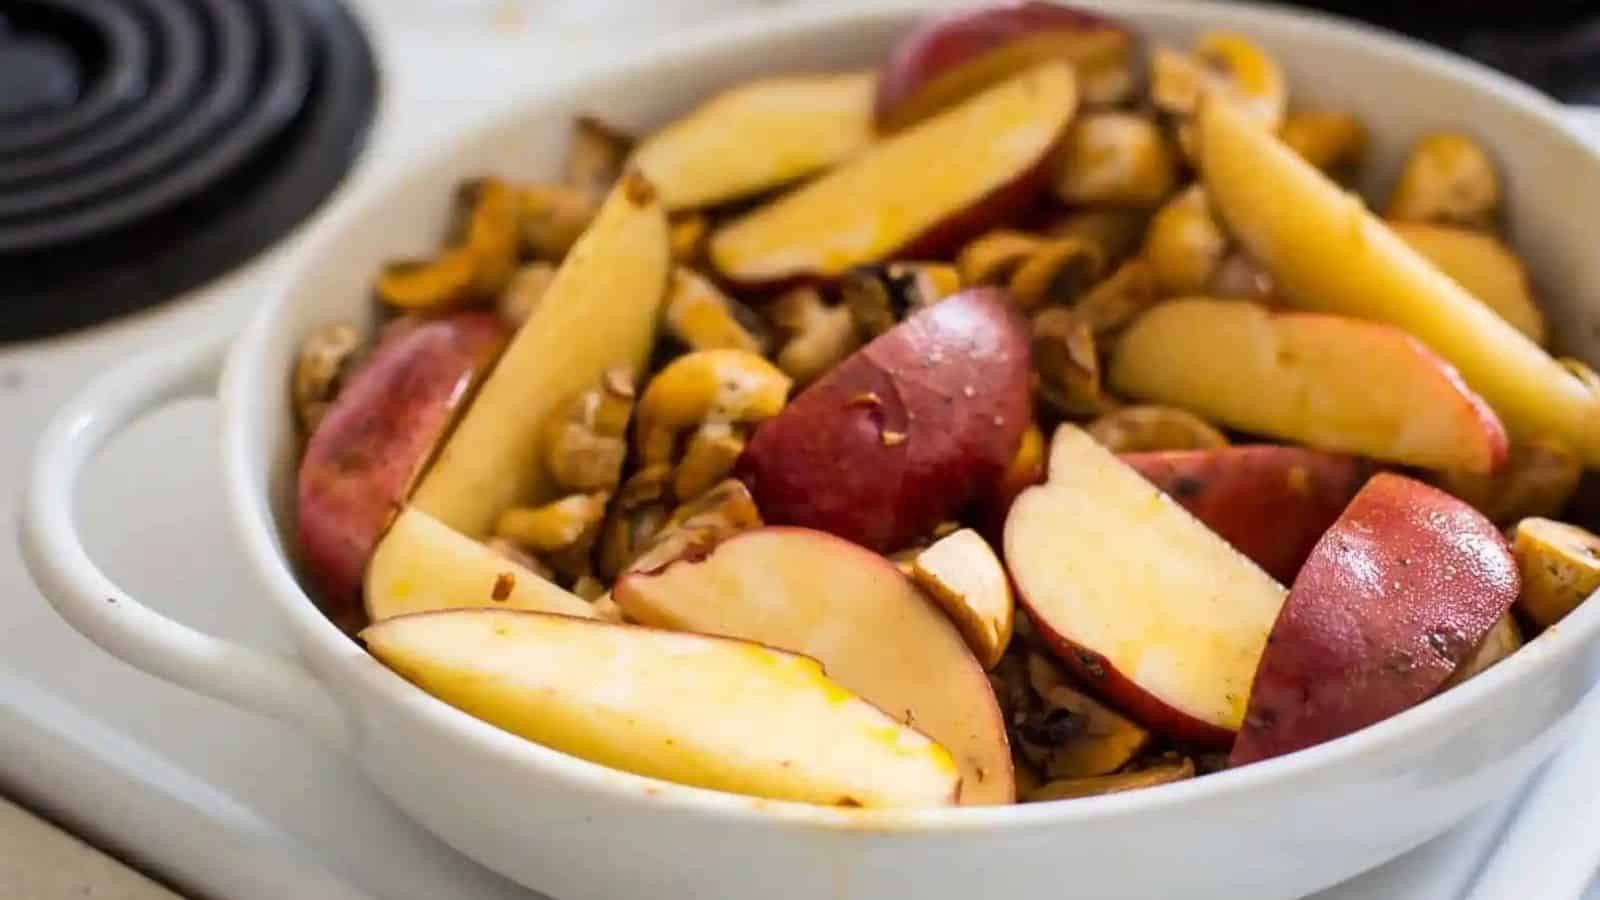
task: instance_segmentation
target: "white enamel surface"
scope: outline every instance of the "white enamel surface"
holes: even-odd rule
[[[437,151],[433,168],[377,192],[312,238],[315,250],[299,277],[264,301],[257,323],[236,349],[223,392],[225,482],[251,568],[235,602],[269,602],[279,610],[306,662],[352,715],[356,760],[399,805],[467,854],[562,899],[691,896],[788,898],[1039,896],[1068,883],[1090,897],[1291,897],[1330,884],[1417,845],[1522,780],[1570,731],[1577,700],[1595,678],[1591,642],[1600,624],[1600,606],[1590,606],[1486,675],[1405,715],[1324,747],[1258,766],[1146,792],[1050,806],[866,818],[744,801],[607,772],[518,741],[427,699],[376,664],[317,614],[287,568],[273,509],[286,512],[292,440],[282,378],[297,337],[322,320],[366,315],[365,281],[379,259],[424,249],[436,234],[453,180],[488,167],[533,174],[552,168],[565,132],[549,125],[574,109],[596,110],[632,127],[658,122],[719,84],[772,70],[859,63],[876,57],[909,18],[837,10],[778,14],[677,43],[664,55],[636,57],[629,70],[538,101],[460,146]],[[1432,55],[1298,18],[1229,6],[1122,3],[1115,10],[1169,36],[1225,24],[1262,36],[1291,70],[1298,95],[1357,108],[1380,135],[1377,169],[1388,172],[1406,142],[1429,127],[1470,125],[1506,164],[1514,237],[1531,261],[1557,332],[1583,340],[1576,347],[1595,360],[1600,264],[1581,216],[1600,206],[1600,164],[1532,93]],[[95,634],[113,646],[126,635]]]

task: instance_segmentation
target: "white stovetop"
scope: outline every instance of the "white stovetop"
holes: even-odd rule
[[[329,897],[441,898],[463,896],[528,900],[532,895],[467,861],[406,820],[347,762],[283,727],[166,685],[108,658],[57,620],[28,580],[15,550],[16,476],[0,485],[0,783],[3,792],[66,823],[80,833],[191,892],[236,898]],[[154,607],[213,633],[285,650],[289,641],[264,605],[258,604],[225,524],[211,410],[197,401],[153,415],[116,441],[87,473],[79,513],[89,547],[113,577]],[[581,15],[648,4],[578,0],[549,4],[461,0],[366,0],[360,2],[385,64],[386,100],[368,155],[345,193],[425,150],[433,139],[497,109],[505,97],[548,76],[562,77],[645,36],[651,26],[634,17],[582,24]],[[134,351],[243,321],[262,278],[294,251],[295,241],[210,289],[133,320],[66,339],[0,350],[0,471],[20,473],[49,411],[94,374]],[[1317,900],[1459,897],[1509,814],[1510,799],[1423,850]],[[730,0],[689,0],[682,8],[732,7]],[[564,24],[540,26],[552,5]]]

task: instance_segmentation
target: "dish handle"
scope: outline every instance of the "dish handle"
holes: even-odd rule
[[[328,692],[298,660],[219,639],[164,616],[135,599],[109,579],[89,556],[73,519],[74,493],[84,465],[106,442],[133,421],[178,399],[215,394],[229,339],[212,336],[174,350],[166,349],[136,358],[95,379],[57,413],[43,433],[29,471],[21,517],[20,540],[24,561],[38,586],[62,619],[105,651],[146,672],[202,694],[299,726],[339,749],[349,749],[352,739],[349,721]]]

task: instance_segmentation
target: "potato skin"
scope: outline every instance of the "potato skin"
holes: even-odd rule
[[[1123,453],[1119,457],[1281,583],[1290,584],[1320,538],[1336,520],[1370,475],[1373,466],[1359,457],[1295,447],[1272,445],[1246,445],[1208,449]]]
[[[1029,382],[1031,363],[1027,326],[1002,291],[983,287],[962,292],[923,310],[869,343],[791,401],[781,414],[759,426],[734,471],[748,485],[766,522],[821,529],[881,552],[907,547],[970,502],[989,493],[1007,468],[1031,419]]]
[[[302,561],[331,615],[359,607],[359,592],[366,564],[378,541],[470,393],[468,388],[489,368],[505,344],[509,330],[494,314],[461,313],[424,322],[383,341],[370,360],[355,372],[312,434],[301,462],[298,479],[298,533]]]
[[[1402,476],[1385,473],[1374,477],[1320,542],[1298,576],[1268,640],[1254,683],[1244,724],[1230,756],[1230,765],[1241,765],[1281,755],[1345,735],[1403,711],[1432,695],[1477,648],[1519,595],[1521,577],[1501,532],[1477,511],[1441,491]]]

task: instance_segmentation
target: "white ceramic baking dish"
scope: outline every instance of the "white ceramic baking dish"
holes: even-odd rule
[[[1520,781],[1561,743],[1580,699],[1595,680],[1600,603],[1590,603],[1493,670],[1400,716],[1345,738],[1277,760],[1151,790],[1046,805],[889,812],[848,811],[762,801],[669,784],[606,769],[515,738],[436,701],[385,669],[322,616],[298,581],[289,553],[296,437],[285,385],[297,345],[310,328],[334,320],[369,321],[371,275],[385,259],[429,249],[440,231],[456,181],[486,171],[537,177],[554,172],[573,113],[590,112],[637,130],[661,123],[719,86],[759,74],[872,63],[918,18],[917,4],[776,11],[677,37],[612,69],[545,90],[350,205],[318,232],[294,273],[263,298],[253,324],[236,340],[175,347],[109,372],[70,404],[44,436],[25,504],[23,542],[34,576],[63,617],[106,650],[149,672],[215,697],[298,724],[343,749],[404,809],[468,856],[561,900],[695,898],[966,900],[972,897],[1289,898],[1347,879],[1436,835]],[[1258,36],[1290,70],[1296,98],[1357,110],[1377,135],[1373,171],[1392,173],[1402,148],[1428,129],[1459,126],[1484,140],[1505,167],[1511,231],[1536,274],[1554,328],[1572,351],[1600,364],[1600,260],[1592,235],[1600,209],[1600,160],[1543,96],[1481,68],[1422,46],[1323,19],[1240,4],[1129,2],[1102,4],[1158,39],[1181,40],[1203,28],[1226,27]],[[84,552],[71,520],[75,479],[89,455],[130,421],[179,396],[219,395],[225,472],[235,527],[257,577],[218,603],[271,603],[279,609],[299,646],[298,658],[282,658],[206,636],[150,610],[106,579]]]

